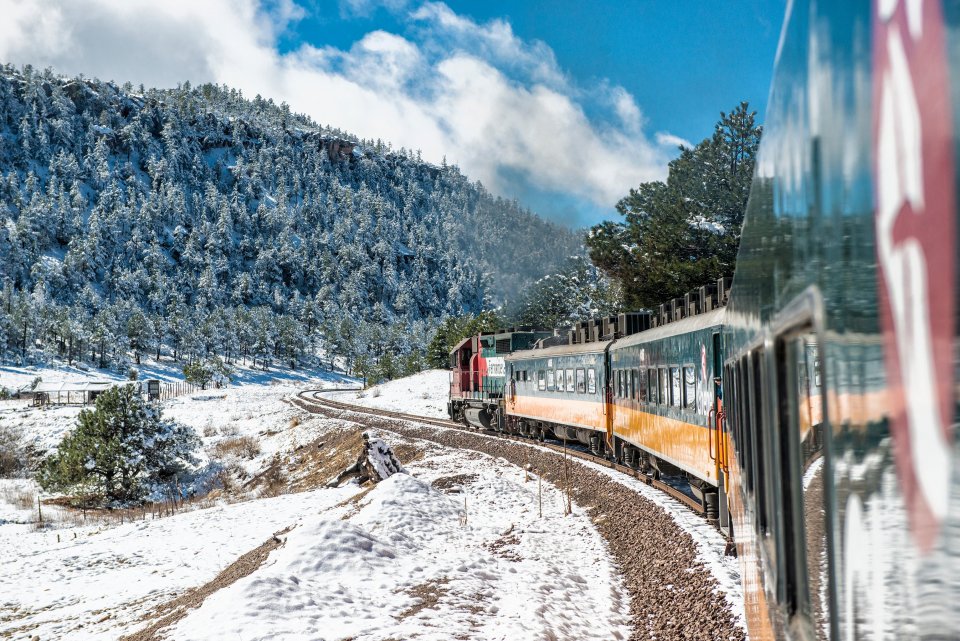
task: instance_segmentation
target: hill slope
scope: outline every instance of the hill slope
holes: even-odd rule
[[[581,249],[580,237],[482,189],[451,166],[430,166],[408,150],[392,151],[380,142],[362,141],[259,98],[247,100],[236,90],[210,85],[153,91],[80,78],[69,79],[27,68],[20,70],[0,66],[0,316],[0,360],[32,361],[40,348],[70,359],[90,357],[101,365],[166,346],[176,358],[209,353],[295,361],[322,343],[354,362],[376,360],[381,353],[415,354],[439,316],[477,311],[491,302],[500,302]]]

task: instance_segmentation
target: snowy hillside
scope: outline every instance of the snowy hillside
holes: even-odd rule
[[[362,391],[333,392],[326,394],[328,398],[363,406],[402,412],[423,416],[439,418],[447,418],[446,405],[449,393],[450,371],[437,369],[423,372],[377,385]]]
[[[241,356],[286,365],[323,345],[352,361],[371,361],[386,352],[406,358],[422,349],[436,319],[445,314],[463,314],[512,296],[583,247],[578,236],[486,191],[453,167],[424,164],[413,151],[394,150],[380,141],[365,141],[316,123],[258,96],[250,101],[233,89],[210,85],[153,90],[0,66],[0,350],[0,361],[40,362],[39,349],[71,361],[90,360],[101,366],[161,350],[179,358],[216,352],[228,360]]]

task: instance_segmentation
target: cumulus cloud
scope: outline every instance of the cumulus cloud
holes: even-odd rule
[[[361,13],[382,5],[398,13],[410,28],[409,37],[374,30],[345,50],[313,43],[281,55],[276,42],[304,13],[292,0],[203,0],[0,0],[0,61],[52,67],[59,72],[168,87],[182,81],[227,83],[250,95],[261,94],[314,117],[319,122],[423,152],[425,159],[438,163],[444,156],[497,193],[516,183],[519,175],[532,189],[576,197],[596,208],[611,207],[631,186],[663,177],[667,160],[684,141],[662,131],[652,138],[644,134],[644,116],[632,96],[619,86],[579,87],[565,74],[547,44],[519,39],[505,20],[477,23],[434,1],[412,6],[405,0],[342,0],[341,10]]]

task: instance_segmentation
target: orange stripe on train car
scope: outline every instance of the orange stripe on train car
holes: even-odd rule
[[[592,401],[577,400],[562,398],[550,398],[526,396],[516,396],[507,402],[507,411],[508,415],[597,430],[606,432],[604,412],[604,404],[596,400]]]
[[[679,420],[617,406],[611,406],[613,413],[613,431],[616,436],[680,467],[702,479],[717,483],[717,463],[710,458],[710,436],[707,428]],[[560,398],[518,396],[507,402],[508,415],[606,432],[606,427],[603,402]],[[719,449],[715,441],[714,450]]]
[[[622,406],[616,404],[613,419],[613,431],[617,437],[653,453],[697,476],[716,484],[718,481],[717,462],[710,457],[710,430],[706,427],[667,417]],[[717,433],[713,433],[714,456],[718,453]]]

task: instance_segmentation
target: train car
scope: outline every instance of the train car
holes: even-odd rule
[[[788,4],[724,332],[723,389],[734,452],[730,460],[731,509],[744,582],[748,629],[754,639],[960,639],[960,451],[957,438],[958,288],[957,157],[960,120],[960,5],[956,2],[815,2],[796,0]]]
[[[715,378],[719,376],[722,354],[721,335],[726,308],[720,307],[617,340],[609,349],[610,410],[612,438],[618,457],[629,465],[652,471],[656,476],[684,474],[712,518],[720,518],[722,528],[728,525],[724,482],[726,438],[717,419],[718,403]]]
[[[589,445],[596,452],[601,452],[608,433],[608,413],[605,401],[607,349],[612,341],[602,340],[573,344],[564,344],[517,352],[507,357],[507,370],[510,380],[505,399],[502,424],[505,431],[540,438],[548,436]]]
[[[502,404],[506,378],[504,358],[515,351],[529,348],[537,341],[551,336],[551,332],[526,328],[510,328],[503,331],[483,333],[465,338],[450,352],[451,369],[448,408],[448,414],[453,420],[462,421],[476,428],[488,429]]]

